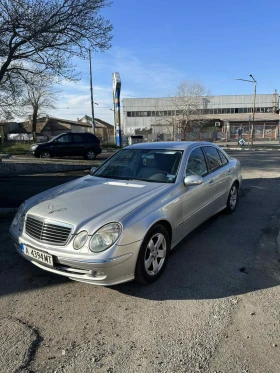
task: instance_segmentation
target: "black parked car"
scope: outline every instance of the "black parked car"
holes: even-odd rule
[[[88,133],[65,133],[60,135],[59,135],[47,142],[43,143],[33,144],[30,149],[30,151],[35,157],[46,158],[56,157],[73,156],[82,156],[86,159],[94,160],[96,156],[102,152],[100,145],[100,141],[94,134]]]

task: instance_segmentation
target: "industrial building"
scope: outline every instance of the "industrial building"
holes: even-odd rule
[[[238,138],[237,132],[239,127],[242,127],[244,140],[249,139],[251,132],[253,117],[254,95],[225,95],[221,96],[212,96],[200,98],[200,106],[196,113],[195,121],[196,125],[190,126],[188,128],[187,140],[194,140],[198,139],[205,140],[223,139],[230,141]],[[125,135],[143,134],[148,141],[152,141],[157,139],[172,140],[183,140],[182,130],[176,121],[176,117],[179,117],[182,113],[174,103],[174,98],[125,98],[123,101],[123,121],[122,130]],[[255,98],[254,135],[254,140],[277,140],[279,136],[279,97],[277,91],[272,94],[257,94]]]

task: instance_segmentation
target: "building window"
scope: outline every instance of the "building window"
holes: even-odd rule
[[[131,112],[127,112],[127,117],[131,117],[131,115],[132,117]]]

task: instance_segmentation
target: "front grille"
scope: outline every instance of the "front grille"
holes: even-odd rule
[[[64,246],[68,240],[72,230],[72,226],[47,219],[40,218],[35,216],[28,215],[26,221],[25,226],[25,230],[26,234],[38,241],[52,245]]]

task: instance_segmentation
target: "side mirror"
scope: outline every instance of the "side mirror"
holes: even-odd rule
[[[203,182],[203,178],[197,175],[189,175],[191,176],[186,176],[184,179],[184,184],[186,187],[189,186],[194,186],[201,185]]]
[[[97,169],[97,167],[92,167],[90,171],[90,175],[92,176]]]

